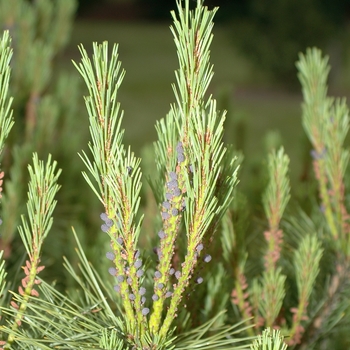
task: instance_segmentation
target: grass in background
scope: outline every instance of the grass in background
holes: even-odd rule
[[[77,45],[81,43],[90,48],[90,42],[108,40],[110,44],[119,43],[120,58],[126,74],[119,96],[125,114],[123,124],[125,130],[125,142],[132,145],[134,150],[139,154],[143,146],[156,140],[155,121],[165,116],[174,100],[171,84],[175,81],[174,71],[177,66],[177,60],[175,46],[167,23],[109,22],[93,22],[80,20],[76,22],[70,44],[62,61],[63,66],[69,66],[74,74],[70,59],[75,59],[79,56]],[[292,183],[300,177],[302,170],[300,159],[305,151],[305,145],[301,122],[301,91],[291,92],[280,88],[273,84],[267,76],[253,68],[235,49],[229,35],[233,29],[222,26],[215,26],[211,55],[215,73],[210,92],[218,96],[220,108],[229,110],[226,126],[226,140],[232,142],[235,135],[234,128],[236,117],[243,121],[245,132],[243,150],[246,162],[253,162],[258,169],[265,162],[266,148],[264,142],[266,134],[271,130],[279,132],[286,151],[291,160],[291,179]],[[242,180],[242,185],[260,174],[250,170]]]

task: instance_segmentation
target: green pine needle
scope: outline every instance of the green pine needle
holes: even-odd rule
[[[263,331],[262,335],[259,335],[258,339],[254,341],[250,348],[252,350],[286,350],[288,345],[283,342],[283,337],[280,332],[281,331],[274,329],[271,332],[271,328],[267,328],[267,329]]]

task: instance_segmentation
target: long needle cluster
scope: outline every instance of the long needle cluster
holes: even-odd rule
[[[327,57],[322,57],[321,51],[317,49],[308,49],[305,55],[301,55],[297,65],[304,98],[303,109],[303,125],[313,147],[311,153],[315,175],[318,182],[321,202],[320,207],[325,216],[330,232],[335,244],[346,256],[350,256],[350,228],[349,221],[350,217],[345,206],[345,186],[344,179],[345,171],[349,161],[349,151],[344,148],[344,142],[349,129],[349,111],[344,99],[334,99],[327,96],[327,79],[330,68]]]
[[[183,8],[181,2],[177,1],[178,17],[173,13],[174,23],[173,32],[178,53],[180,67],[176,74],[177,83],[174,87],[176,101],[166,119],[157,124],[159,140],[156,147],[158,169],[162,170],[162,191],[157,189],[162,226],[158,233],[160,244],[157,250],[158,264],[153,275],[154,286],[151,300],[146,300],[147,286],[143,286],[144,272],[143,262],[137,244],[140,231],[141,219],[137,220],[141,182],[140,160],[123,147],[121,124],[122,117],[117,100],[117,93],[124,75],[120,68],[116,45],[109,56],[107,42],[100,45],[94,44],[92,62],[81,46],[82,62],[76,65],[89,90],[89,96],[85,99],[90,121],[92,163],[84,152],[81,156],[91,175],[84,173],[84,177],[104,206],[104,212],[100,215],[103,222],[101,229],[110,236],[111,251],[106,254],[113,264],[108,271],[115,279],[114,290],[120,294],[125,315],[128,338],[139,344],[149,344],[149,338],[166,340],[170,329],[184,295],[190,283],[201,284],[204,279],[195,271],[199,261],[209,263],[212,257],[204,252],[231,200],[236,178],[236,168],[233,157],[227,153],[222,141],[224,115],[218,115],[215,99],[204,97],[212,76],[212,67],[209,62],[209,48],[212,38],[213,16],[217,10],[209,11],[199,0],[195,11],[190,11],[190,2],[186,0]],[[187,251],[183,262],[175,266],[173,262],[175,247],[181,231],[186,236]]]

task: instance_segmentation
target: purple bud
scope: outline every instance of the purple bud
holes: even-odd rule
[[[175,273],[175,269],[173,268],[172,267],[169,271],[169,274],[172,275]]]
[[[158,235],[160,239],[164,239],[165,237],[165,232],[162,230],[161,229],[158,233]]]
[[[202,277],[198,277],[196,280],[196,283],[201,284],[203,282],[203,278]]]
[[[142,275],[143,277],[144,271],[142,269],[138,269],[140,270],[137,270],[136,274],[139,279]]]
[[[162,204],[165,209],[169,210],[171,208],[171,204],[167,201],[164,201]]]
[[[142,296],[141,301],[142,306],[146,301],[146,297],[144,296]]]
[[[155,274],[154,274],[156,278],[161,278],[162,276],[161,272],[159,271],[155,271]]]
[[[105,222],[105,223],[110,229],[114,224],[113,220],[108,218]]]
[[[132,294],[129,294],[129,299],[133,301],[134,299],[135,301],[135,297],[136,298],[134,294],[130,293]]]
[[[167,200],[172,200],[173,198],[173,194],[171,193],[166,193],[165,197],[166,197]]]
[[[137,259],[138,259],[140,255],[140,251],[138,250],[136,250],[134,254],[134,258]]]
[[[157,301],[159,298],[160,297],[156,294],[153,294],[152,299],[153,301]]]
[[[130,277],[127,278],[127,282],[130,286],[132,283],[132,278]]]
[[[118,237],[117,239],[117,243],[120,243],[118,244],[123,245],[124,242],[122,237]]]
[[[124,276],[122,275],[121,275],[117,276],[118,283],[119,281],[120,283],[124,281]]]
[[[313,159],[318,159],[318,152],[317,151],[313,149],[313,150],[310,151],[310,154]]]
[[[310,153],[313,159],[317,160],[320,159],[324,158],[324,157],[326,153],[326,148],[325,148],[319,153],[315,150],[314,149],[310,151]]]
[[[176,271],[175,274],[175,276],[178,280],[181,276],[181,272],[180,271]]]
[[[115,258],[115,254],[112,252],[107,252],[106,255],[107,259],[113,261]]]
[[[183,146],[181,142],[178,142],[177,146],[176,147],[177,152],[178,152],[182,153],[183,151]]]
[[[198,253],[203,250],[203,245],[201,242],[196,248],[196,249]]]
[[[175,208],[172,209],[172,214],[173,216],[177,216],[178,214],[178,210]]]
[[[112,274],[110,275],[115,276],[117,272],[116,268],[112,267],[111,266],[108,270],[109,274]]]
[[[149,308],[143,308],[142,311],[142,315],[146,316],[150,311]]]
[[[184,162],[185,158],[184,154],[182,153],[178,153],[178,157],[176,158],[178,158],[178,162],[180,163]]]
[[[174,189],[173,193],[175,197],[177,197],[181,195],[181,190],[179,188],[175,188],[177,189]]]
[[[142,295],[144,295],[146,293],[146,289],[143,287],[142,286],[139,290],[139,294]]]
[[[165,295],[166,298],[168,298],[172,296],[174,294],[172,292],[168,291]]]
[[[106,213],[101,213],[100,216],[101,220],[106,221],[108,219],[109,219]]]
[[[140,268],[142,265],[142,261],[143,260],[139,259],[135,261],[134,265],[136,269]]]
[[[120,286],[118,285],[116,285],[113,287],[116,292],[120,292]]]
[[[210,262],[212,258],[211,255],[207,254],[206,254],[204,258],[204,260],[207,264],[208,263]]]
[[[177,176],[176,172],[172,171],[169,173],[169,175],[170,179],[175,180],[177,180]]]
[[[170,214],[166,212],[162,212],[161,215],[163,220],[166,220],[170,218]]]
[[[178,187],[178,181],[176,180],[172,180],[168,182],[167,185],[168,189],[174,189]]]
[[[185,156],[183,150],[178,150],[177,155],[177,159],[179,163],[181,163],[185,160]]]
[[[194,172],[194,168],[192,164],[190,164],[189,167],[190,172],[193,173]]]
[[[106,224],[102,224],[101,226],[101,230],[104,232],[108,232],[109,228]]]
[[[164,285],[163,283],[158,283],[157,287],[159,288],[157,289],[161,289],[165,286]]]

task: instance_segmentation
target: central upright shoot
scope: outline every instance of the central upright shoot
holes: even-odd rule
[[[203,265],[212,261],[207,250],[232,199],[233,191],[237,181],[235,158],[224,146],[222,139],[225,114],[217,112],[216,101],[206,94],[213,75],[209,49],[212,39],[213,18],[217,9],[209,10],[198,0],[195,10],[190,10],[190,0],[185,0],[183,6],[181,1],[177,1],[178,14],[172,13],[174,24],[171,28],[174,38],[179,61],[179,69],[175,72],[176,84],[172,85],[176,100],[167,116],[156,124],[158,140],[155,144],[157,177],[151,184],[160,209],[161,227],[157,228],[159,239],[157,266],[152,267],[153,280],[148,280],[143,265],[142,256],[137,246],[142,220],[139,214],[141,179],[140,160],[122,144],[123,132],[121,128],[122,116],[116,97],[124,75],[118,60],[116,44],[109,56],[107,42],[100,45],[94,44],[92,62],[81,46],[82,61],[77,67],[89,90],[86,104],[89,116],[92,141],[89,146],[93,157],[93,162],[84,152],[81,156],[90,174],[83,175],[105,208],[101,216],[104,223],[100,228],[110,236],[112,251],[106,254],[113,264],[109,271],[115,278],[115,291],[120,294],[126,333],[130,341],[137,346],[146,346],[163,343],[171,336],[173,324],[185,294],[203,281],[200,271]],[[174,252],[179,243],[186,249],[180,261],[174,259]]]

